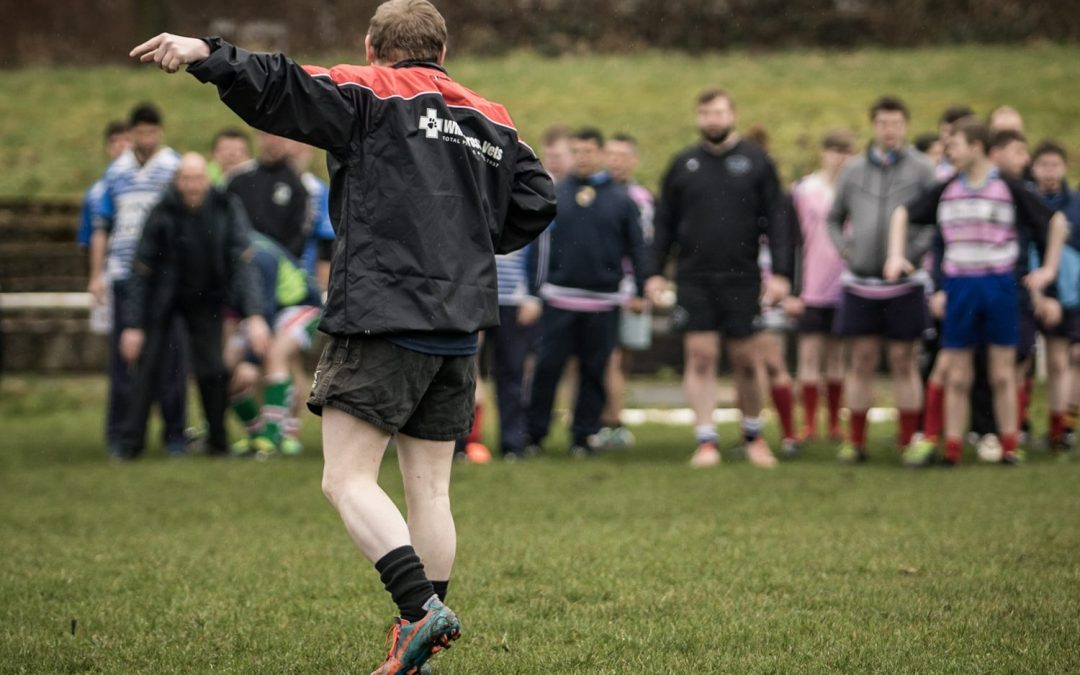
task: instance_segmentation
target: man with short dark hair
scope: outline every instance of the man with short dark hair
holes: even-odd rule
[[[672,326],[683,333],[686,356],[684,388],[695,415],[696,448],[690,465],[701,468],[715,466],[721,462],[713,416],[717,398],[716,379],[721,335],[727,339],[742,418],[742,438],[747,459],[755,466],[771,468],[778,462],[763,438],[762,397],[757,378],[759,359],[752,337],[761,329],[761,305],[775,306],[788,294],[794,263],[793,249],[779,181],[773,162],[759,146],[741,138],[735,130],[736,112],[732,94],[716,87],[702,92],[697,99],[696,116],[701,143],[676,155],[664,176],[656,217],[649,295],[656,303],[666,290],[665,268],[674,247],[678,249],[676,273],[678,298]],[[763,289],[758,257],[762,234],[767,236],[772,255],[773,272]]]
[[[101,176],[84,194],[76,240],[83,249],[89,248],[93,230],[93,215],[94,209],[102,197],[105,189],[104,176]],[[104,130],[104,150],[110,164],[129,148],[131,143],[129,130],[126,122],[115,120],[108,123]]]
[[[443,603],[456,550],[456,535],[448,497],[454,442],[471,429],[478,332],[499,322],[495,255],[524,247],[549,224],[556,211],[552,181],[531,149],[521,141],[506,108],[481,97],[451,79],[443,66],[447,37],[445,20],[427,0],[391,0],[377,7],[364,43],[369,66],[301,67],[280,54],[254,54],[213,37],[205,40],[162,34],[135,48],[130,54],[173,73],[185,64],[197,79],[215,84],[223,101],[252,126],[327,150],[330,158],[331,212],[342,242],[334,248],[328,299],[320,328],[332,337],[316,372],[308,407],[323,416],[324,493],[339,512],[355,544],[375,566],[402,615],[393,628],[390,652],[376,674],[414,673],[460,634],[460,622]],[[379,468],[389,440],[395,433],[409,522],[378,484]]]
[[[844,464],[867,460],[867,414],[873,402],[874,388],[883,342],[887,342],[888,360],[900,420],[898,446],[906,448],[918,428],[922,401],[922,387],[915,356],[916,344],[927,324],[923,276],[888,281],[881,277],[887,251],[890,214],[895,208],[911,201],[935,184],[934,169],[923,156],[906,145],[909,112],[902,100],[884,95],[872,104],[869,116],[875,137],[866,151],[847,162],[838,179],[834,203],[828,217],[829,234],[847,264],[837,322],[838,334],[850,339],[851,366],[846,394],[850,413],[848,438],[836,458]]]
[[[299,259],[303,256],[312,223],[309,213],[309,196],[299,174],[292,166],[293,142],[281,136],[260,132],[258,136],[260,151],[257,160],[236,167],[227,184],[227,190],[240,199],[254,229],[282,245],[290,254]]]
[[[559,214],[536,248],[541,281],[540,294],[545,304],[541,322],[541,337],[528,416],[529,444],[538,450],[548,433],[557,386],[569,357],[576,355],[579,361],[579,382],[571,434],[570,454],[578,458],[593,455],[599,447],[594,436],[598,433],[605,400],[605,371],[616,341],[618,309],[625,301],[634,312],[643,312],[645,251],[638,208],[622,185],[615,183],[603,164],[603,135],[596,129],[586,128],[575,133],[571,143],[575,172],[558,184]],[[629,300],[620,292],[626,258],[632,262],[633,294]]]
[[[227,127],[220,130],[214,135],[211,145],[211,161],[208,166],[208,173],[214,185],[221,186],[227,184],[237,170],[251,160],[251,154],[250,139],[246,133],[235,127]]]
[[[889,241],[889,256],[884,269],[885,280],[894,281],[915,270],[911,261],[921,258],[927,247],[908,247],[908,224],[933,225],[940,230],[944,245],[942,267],[946,300],[942,342],[947,364],[945,406],[945,463],[954,464],[960,462],[972,379],[973,347],[988,344],[988,371],[994,395],[995,416],[1000,430],[1004,464],[1016,464],[1022,457],[1018,450],[1015,367],[1018,336],[1019,296],[1015,270],[1026,263],[1020,255],[1026,241],[1035,241],[1044,253],[1042,266],[1026,276],[1023,283],[1034,292],[1040,291],[1054,281],[1068,225],[1062,216],[1052,212],[1018,182],[1003,177],[986,156],[991,137],[987,125],[969,118],[956,124],[947,151],[959,170],[958,175],[907,205],[898,207],[892,219]],[[936,459],[927,443],[915,443],[904,456],[908,466],[926,466]]]
[[[103,304],[107,293],[111,293],[113,308],[112,334],[110,344],[110,377],[109,400],[106,422],[106,441],[112,456],[119,460],[129,460],[141,453],[142,448],[123,448],[124,424],[133,402],[132,388],[134,384],[128,364],[120,352],[120,334],[126,322],[127,300],[132,260],[148,214],[171,184],[179,162],[179,154],[163,144],[162,114],[154,104],[142,103],[132,109],[128,122],[132,143],[109,167],[103,179],[105,186],[94,210],[91,243],[89,290],[98,304]],[[186,368],[184,364],[182,334],[175,324],[171,339],[162,354],[161,376],[151,395],[159,404],[164,422],[164,439],[167,452],[175,457],[186,453],[184,430],[186,423]]]
[[[547,128],[542,135],[541,141],[540,154],[543,164],[555,182],[559,182],[572,173],[573,165],[573,159],[571,154],[570,145],[573,132],[568,126],[559,124]]]

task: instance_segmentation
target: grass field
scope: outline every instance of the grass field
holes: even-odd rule
[[[772,150],[788,180],[813,167],[818,139],[826,129],[843,124],[865,133],[867,107],[876,95],[890,91],[906,97],[913,111],[912,133],[935,130],[937,117],[946,106],[965,101],[983,114],[999,103],[1011,103],[1023,111],[1032,139],[1055,135],[1080,156],[1080,98],[1071,94],[1080,78],[1080,48],[1048,45],[1025,47],[960,47],[896,51],[866,50],[851,52],[804,51],[773,53],[738,52],[697,57],[674,53],[648,52],[635,55],[546,58],[524,53],[501,59],[453,58],[447,65],[459,81],[507,105],[526,139],[535,142],[543,128],[553,123],[595,124],[609,131],[628,131],[640,137],[643,153],[641,176],[644,183],[654,187],[670,155],[695,139],[692,114],[692,98],[706,84],[728,85],[738,98],[742,126],[761,121],[772,132]],[[103,169],[100,134],[106,120],[123,116],[135,101],[158,101],[165,109],[168,140],[177,149],[206,151],[213,131],[238,119],[218,102],[215,90],[183,74],[168,77],[150,67],[87,67],[0,70],[0,196],[79,195]],[[300,60],[329,65],[356,60],[352,54]],[[132,45],[117,45],[116,49],[125,55]]]
[[[767,473],[734,461],[716,470],[695,472],[686,467],[689,428],[639,426],[636,450],[578,463],[558,453],[520,465],[458,466],[452,488],[461,546],[449,599],[464,619],[465,636],[451,652],[437,658],[438,673],[973,673],[1060,673],[1080,671],[1080,463],[1059,463],[1043,456],[1018,469],[979,465],[916,472],[900,470],[888,446],[889,428],[877,428],[871,464],[853,469],[834,466],[827,445],[811,446],[807,457]],[[355,552],[319,489],[318,424],[306,425],[309,454],[291,461],[166,460],[157,449],[144,461],[122,466],[108,464],[98,443],[104,383],[98,379],[6,379],[0,393],[0,672],[335,672],[368,673],[379,661],[392,607],[370,566]],[[400,483],[391,460],[384,471],[390,493],[401,500]]]

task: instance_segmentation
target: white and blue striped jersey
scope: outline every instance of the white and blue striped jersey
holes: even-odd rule
[[[144,164],[140,165],[132,149],[123,152],[109,167],[103,179],[105,188],[95,210],[93,219],[94,229],[105,229],[109,234],[109,245],[105,269],[111,280],[125,280],[130,276],[132,262],[146,218],[173,180],[180,161],[180,155],[169,147],[162,147]]]

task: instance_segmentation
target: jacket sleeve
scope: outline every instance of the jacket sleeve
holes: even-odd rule
[[[942,196],[949,182],[947,182],[925,191],[918,197],[907,205],[909,226],[906,256],[913,262],[917,262],[929,252],[934,251],[940,239],[940,234],[937,221],[937,211]],[[944,250],[944,244],[941,240],[941,254],[943,260]]]
[[[848,246],[844,236],[844,227],[849,215],[847,200],[847,186],[851,179],[851,172],[846,169],[841,171],[837,181],[833,204],[829,211],[827,218],[827,230],[831,240],[842,259],[847,260]]]
[[[142,231],[132,263],[132,269],[128,284],[128,294],[126,302],[126,324],[118,328],[136,328],[146,330],[148,322],[148,303],[150,294],[165,262],[166,234],[168,227],[168,217],[162,207],[158,206],[151,210]]]
[[[644,296],[647,259],[647,254],[641,220],[641,214],[639,208],[627,194],[626,203],[626,215],[623,220],[624,235],[626,250],[632,265],[636,294],[639,298]]]
[[[205,39],[211,50],[210,57],[188,66],[188,72],[201,81],[216,84],[222,101],[252,127],[274,134],[291,138],[339,154],[346,152],[358,119],[357,102],[328,78],[311,76],[305,69],[281,54],[253,53],[214,37]]]
[[[528,280],[529,294],[535,297],[540,297],[540,289],[546,280],[550,258],[551,240],[551,228],[544,231],[528,248],[526,269]]]
[[[775,275],[791,280],[794,272],[794,257],[795,251],[790,224],[787,213],[789,198],[781,189],[775,166],[769,160],[766,164],[766,172],[760,187],[761,193],[761,216],[764,222],[772,261],[772,270]]]
[[[650,267],[648,271],[648,276],[662,275],[672,248],[675,243],[678,225],[681,218],[676,183],[676,163],[672,163],[662,181],[661,192],[656,208],[654,220],[654,237],[651,254]]]
[[[251,228],[247,216],[239,199],[230,195],[228,199],[230,228],[227,243],[227,255],[232,271],[230,280],[231,288],[231,296],[237,304],[236,310],[244,317],[263,315],[267,311],[263,297],[263,285],[253,263],[254,249],[250,239]]]
[[[791,294],[798,298],[801,293],[805,262],[803,258],[804,250],[804,244],[801,224],[796,206],[796,193],[798,185],[786,196],[786,217],[791,238],[793,258],[793,266],[791,280]]]
[[[495,248],[495,253],[504,254],[520,249],[538,237],[548,226],[556,215],[556,199],[553,181],[532,150],[519,142],[518,154],[511,189],[507,214]]]

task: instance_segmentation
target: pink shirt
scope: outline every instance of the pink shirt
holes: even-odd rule
[[[816,173],[805,177],[796,184],[791,194],[800,225],[802,238],[802,283],[800,297],[806,305],[814,307],[835,307],[839,305],[842,294],[841,276],[844,270],[844,264],[828,233],[827,218],[835,196],[835,189]]]

